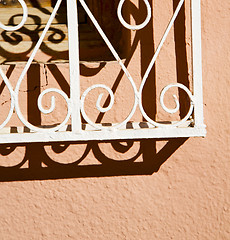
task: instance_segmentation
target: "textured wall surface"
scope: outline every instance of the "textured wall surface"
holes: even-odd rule
[[[1,162],[7,157],[9,165],[13,165],[16,160],[21,167],[19,172],[18,167],[1,169],[0,196],[0,240],[35,239],[71,239],[88,240],[123,239],[132,240],[173,239],[226,240],[230,239],[230,157],[229,102],[228,104],[230,82],[229,78],[230,72],[230,30],[229,26],[230,6],[229,0],[220,1],[214,0],[202,0],[203,87],[204,91],[204,112],[208,135],[204,138],[176,139],[157,143],[151,140],[125,144],[114,143],[113,147],[121,148],[120,152],[115,152],[110,143],[92,143],[87,157],[82,161],[81,168],[75,169],[73,164],[68,167],[64,167],[51,161],[45,153],[51,151],[51,158],[61,162],[74,162],[74,159],[80,159],[86,147],[84,144],[65,146],[54,146],[52,152],[49,146],[44,147],[40,144],[31,144],[26,148],[13,146],[1,147]],[[129,160],[121,164],[116,164],[110,159]],[[134,163],[132,157],[138,154],[139,147],[142,153]],[[96,167],[90,166],[99,160],[103,167]],[[122,152],[122,147],[130,151]],[[51,167],[42,168],[43,164]],[[172,8],[171,3],[167,7]]]

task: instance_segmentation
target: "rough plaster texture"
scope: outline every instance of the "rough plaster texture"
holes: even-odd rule
[[[203,138],[192,138],[185,140],[171,140],[155,144],[154,140],[136,142],[133,149],[125,153],[114,151],[109,143],[98,144],[105,155],[100,155],[97,143],[82,163],[82,169],[64,168],[54,163],[50,164],[40,143],[28,145],[26,150],[22,147],[14,150],[14,145],[2,150],[1,162],[7,157],[20,163],[26,154],[21,172],[17,168],[1,169],[0,196],[0,240],[35,239],[77,239],[86,240],[125,239],[129,240],[176,239],[226,240],[230,239],[230,182],[229,171],[230,167],[229,152],[230,141],[229,136],[229,106],[228,102],[230,81],[229,80],[230,69],[229,65],[230,57],[229,47],[230,43],[229,19],[230,11],[230,4],[228,0],[220,1],[215,0],[211,1],[202,0],[202,27],[203,61],[204,110],[207,129],[207,136]],[[52,159],[59,161],[71,162],[75,159],[79,159],[84,151],[85,145],[72,145],[68,148],[58,149],[53,152]],[[137,164],[144,159],[145,165],[132,165],[132,156],[138,154],[138,146],[142,147],[142,156],[138,157]],[[105,164],[103,168],[93,168],[89,167],[93,162],[98,160]],[[131,159],[121,166],[106,157],[122,160]],[[41,169],[41,161],[52,167]],[[26,160],[31,158],[32,154],[33,158],[28,164]],[[48,145],[46,151],[51,151]],[[27,172],[27,168],[33,169]]]

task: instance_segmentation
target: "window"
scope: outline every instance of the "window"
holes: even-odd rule
[[[2,80],[1,88],[2,108],[0,142],[33,142],[97,140],[159,138],[205,136],[205,126],[203,122],[202,82],[201,67],[200,0],[182,1],[175,1],[173,11],[163,32],[159,31],[161,36],[154,51],[153,44],[154,35],[158,31],[153,26],[156,17],[153,9],[162,6],[161,0],[154,6],[147,0],[140,1],[139,6],[125,0],[107,1],[80,0],[77,2],[69,0],[59,0],[55,1],[43,0],[35,1],[14,0],[1,2],[0,15],[1,27],[0,52],[0,73]],[[156,92],[152,94],[150,89],[157,88],[157,80],[153,85],[152,72],[158,72],[161,67],[154,69],[156,62],[163,47],[166,43],[170,33],[182,9],[191,16],[190,47],[184,61],[188,61],[192,70],[188,85],[175,81],[171,83],[160,84],[159,102]],[[172,90],[176,92],[174,96],[174,105],[168,107],[167,96]],[[163,111],[158,114],[155,108],[154,113],[150,113],[153,105],[161,107]],[[183,114],[180,108],[186,99],[187,104]],[[176,116],[162,119],[166,116],[162,112],[173,115],[180,111]],[[142,64],[138,64],[137,59],[141,59]],[[141,50],[145,45],[145,53]],[[176,58],[177,51],[172,58]],[[176,43],[176,34],[173,38]],[[146,98],[146,88],[148,93]]]
[[[25,0],[28,10],[28,16],[26,21],[22,27],[12,32],[1,29],[0,36],[1,48],[0,63],[19,62],[23,62],[27,60],[29,55],[32,51],[42,32],[51,14],[56,3],[56,0]],[[46,55],[46,60],[36,60],[39,62],[68,62],[68,40],[67,17],[66,0],[63,0],[60,5],[48,31],[39,49],[40,55]],[[89,19],[81,4],[78,3],[79,45],[80,43],[80,61],[88,61],[111,60],[113,56]],[[117,1],[113,1],[108,4],[108,1],[97,1],[87,0],[86,2],[89,6],[95,16],[112,43],[119,55],[123,58],[125,49],[128,43],[128,34],[121,26],[114,10],[119,2]],[[22,9],[18,0],[4,0],[0,2],[0,13],[2,24],[9,25],[15,25],[20,23],[22,13]],[[108,19],[113,19],[112,25]]]

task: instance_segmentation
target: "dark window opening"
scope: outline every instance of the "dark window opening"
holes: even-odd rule
[[[28,18],[25,25],[17,31],[11,32],[0,29],[0,63],[24,61],[28,60],[28,58],[40,36],[49,18],[56,3],[56,0],[25,0],[28,7]],[[121,58],[125,58],[126,49],[128,49],[130,39],[129,36],[129,31],[125,30],[120,23],[117,17],[116,9],[119,1],[117,0],[112,1],[108,0],[99,0],[95,1],[91,0],[86,0],[87,4],[105,33],[120,56]],[[68,32],[67,25],[66,0],[63,0],[53,22],[49,29],[39,50],[41,55],[44,54],[45,58],[45,62],[63,62],[68,61]],[[113,56],[82,7],[78,1],[79,40],[80,48],[80,60],[85,61],[97,61],[114,60]],[[17,0],[0,0],[0,21],[6,25],[15,25],[20,22],[22,14],[21,6]],[[40,61],[35,59],[35,61]]]

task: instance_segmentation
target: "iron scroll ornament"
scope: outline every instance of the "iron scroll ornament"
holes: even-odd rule
[[[48,114],[54,111],[55,107],[55,97],[51,95],[51,107],[45,110],[42,104],[42,100],[43,96],[49,93],[56,93],[62,96],[66,102],[68,110],[66,116],[62,122],[56,126],[48,128],[38,127],[33,125],[26,120],[21,111],[19,103],[19,92],[20,86],[28,70],[31,65],[38,50],[41,45],[44,38],[61,4],[62,0],[58,0],[41,35],[32,52],[17,82],[16,86],[14,90],[7,76],[0,67],[0,74],[8,89],[10,93],[11,97],[11,106],[7,117],[4,122],[0,125],[0,129],[4,127],[8,123],[12,116],[14,109],[22,123],[29,129],[34,132],[54,132],[58,130],[64,126],[67,122],[71,115],[71,101],[66,94],[62,91],[58,89],[54,88],[47,89],[42,92],[38,98],[38,107],[41,112],[45,114]],[[28,10],[24,0],[18,0],[22,7],[23,11],[23,16],[21,22],[16,26],[6,26],[0,23],[0,28],[9,31],[14,31],[20,29],[25,23],[27,19],[28,15]]]
[[[105,112],[109,111],[112,107],[114,102],[114,95],[111,89],[107,86],[103,84],[97,84],[90,87],[82,94],[81,101],[81,112],[86,122],[96,129],[98,130],[103,129],[117,129],[123,127],[131,118],[135,112],[138,104],[141,112],[145,119],[151,124],[155,127],[167,128],[171,127],[175,127],[179,126],[188,120],[191,115],[193,111],[194,105],[193,96],[189,89],[184,85],[179,83],[175,84],[170,84],[162,89],[160,97],[160,103],[163,110],[167,112],[172,114],[178,111],[180,106],[177,96],[173,95],[176,106],[174,109],[168,109],[164,102],[164,98],[165,94],[170,88],[177,87],[185,91],[190,99],[190,106],[188,112],[184,118],[179,121],[169,124],[163,123],[159,123],[151,119],[144,110],[142,103],[142,92],[146,81],[150,72],[167,37],[169,32],[172,27],[179,12],[181,8],[184,3],[184,0],[180,0],[176,9],[165,31],[163,36],[153,57],[145,73],[141,83],[139,91],[138,91],[131,75],[125,66],[115,50],[107,37],[104,33],[97,21],[86,4],[84,0],[79,0],[88,15],[100,34],[103,39],[109,48],[111,52],[119,64],[121,68],[130,82],[132,86],[134,94],[134,103],[132,108],[128,116],[122,122],[109,127],[107,126],[100,126],[92,121],[86,113],[84,108],[86,96],[87,96],[89,92],[96,88],[102,88],[106,90],[110,96],[110,102],[108,107],[104,108],[100,106],[101,99],[103,94],[100,94],[96,103],[97,109],[101,112]],[[125,21],[122,16],[122,7],[125,1],[126,0],[120,0],[117,10],[117,14],[120,21],[122,25],[128,29],[133,30],[139,30],[144,28],[149,22],[151,18],[151,6],[147,0],[143,0],[146,6],[147,10],[147,15],[143,23],[136,25],[131,25],[126,22]]]
[[[119,56],[87,5],[84,0],[79,0],[80,3],[89,17],[111,52],[125,74],[131,85],[134,96],[134,102],[131,110],[126,118],[122,122],[114,124],[113,126],[101,126],[94,123],[86,113],[85,108],[85,100],[90,91],[94,89],[99,88],[106,90],[110,96],[110,101],[109,106],[105,108],[101,106],[102,95],[100,94],[97,100],[96,105],[99,112],[107,112],[113,107],[114,99],[114,95],[111,89],[107,86],[103,84],[95,84],[85,90],[80,99],[80,110],[82,115],[86,122],[97,130],[108,129],[118,129],[123,127],[133,116],[138,106],[143,116],[147,121],[149,123],[155,127],[164,128],[176,127],[188,120],[192,113],[194,108],[194,96],[186,86],[178,83],[169,85],[164,88],[163,89],[160,96],[160,103],[165,112],[174,113],[179,110],[179,103],[178,98],[174,97],[176,105],[175,109],[169,109],[165,106],[164,99],[165,93],[171,88],[176,87],[185,91],[190,99],[190,106],[188,112],[184,118],[172,124],[167,124],[159,123],[151,119],[144,110],[142,103],[142,92],[149,74],[155,63],[161,49],[173,25],[184,2],[184,0],[180,0],[156,50],[143,77],[139,90],[138,90],[134,81],[131,75]],[[23,124],[34,132],[55,132],[62,128],[69,120],[74,110],[74,106],[73,99],[68,97],[64,92],[58,89],[54,88],[47,89],[41,93],[38,99],[38,107],[41,112],[45,114],[48,114],[54,111],[55,107],[55,97],[51,95],[51,106],[49,109],[45,109],[42,104],[43,97],[47,94],[56,93],[62,96],[66,102],[68,110],[66,116],[62,122],[56,126],[48,128],[37,127],[28,122],[24,117],[19,106],[19,90],[22,82],[47,32],[60,6],[62,0],[58,0],[48,21],[25,66],[17,82],[15,89],[14,90],[7,76],[0,67],[0,74],[10,93],[11,99],[11,106],[7,117],[4,122],[0,125],[2,129],[10,120],[14,110]],[[143,0],[147,10],[147,15],[143,23],[136,25],[127,24],[122,15],[122,8],[125,0],[120,0],[117,10],[118,19],[123,26],[131,30],[140,30],[147,26],[151,19],[151,14],[152,10],[148,0]],[[0,28],[9,31],[14,31],[21,28],[26,22],[28,14],[28,10],[24,0],[19,0],[23,10],[23,16],[21,22],[16,26],[6,26],[0,23]]]

